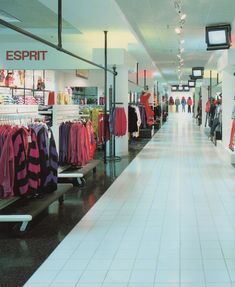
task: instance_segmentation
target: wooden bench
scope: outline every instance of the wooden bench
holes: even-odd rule
[[[0,215],[0,222],[22,222],[20,229],[21,232],[25,231],[29,222],[36,216],[42,212],[44,210],[52,203],[58,199],[61,204],[63,201],[64,193],[72,189],[73,188],[72,184],[58,184],[58,186],[57,190],[51,193],[45,193],[42,198],[30,199],[24,204],[24,205],[13,208],[14,212],[14,214],[8,214]],[[21,198],[17,197],[11,199],[12,202],[10,204],[10,199],[8,200],[9,202],[5,202],[5,206],[4,208],[15,202]],[[2,202],[1,206],[3,206],[4,199],[0,201]]]

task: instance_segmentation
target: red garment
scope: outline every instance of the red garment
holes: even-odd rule
[[[55,93],[52,91],[50,91],[48,97],[48,105],[54,105],[55,103]]]
[[[190,106],[192,105],[192,100],[193,99],[189,98],[187,100],[187,105]]]
[[[14,196],[13,188],[14,184],[14,176],[15,172],[14,165],[14,150],[12,138],[12,134],[14,133],[13,128],[12,130],[8,130],[8,135],[3,146],[3,147],[0,159],[0,192],[2,197],[9,197]]]
[[[151,94],[150,93],[146,93],[140,96],[140,103],[144,105],[146,112],[147,120],[147,124],[149,125],[153,125],[154,121],[153,116],[154,116],[154,112],[152,110],[149,105],[149,99],[151,96]]]
[[[210,109],[211,104],[209,99],[206,103],[205,112],[208,113]]]
[[[90,121],[86,123],[80,122],[72,123],[69,131],[68,142],[67,159],[67,163],[70,164],[77,166],[81,166],[80,165],[84,166],[88,161],[92,159],[95,151],[96,145],[96,143],[94,139],[94,135],[92,125]]]
[[[115,136],[119,137],[120,136],[124,136],[126,134],[127,128],[127,120],[125,111],[123,107],[119,107],[115,109],[115,118],[113,119],[114,123],[114,131],[113,131]]]
[[[229,148],[232,149],[234,144],[234,140],[235,126],[235,120],[233,120],[232,123],[231,131],[230,135],[230,139]]]
[[[110,138],[109,125],[109,115],[106,115],[106,135],[104,132],[104,114],[99,114],[98,117],[98,130],[97,135],[98,143],[100,143],[100,144],[104,142],[105,139],[105,137],[107,142]]]
[[[88,138],[88,142],[89,156],[89,160],[91,160],[93,158],[96,147],[96,142],[94,137],[94,133],[91,121],[89,121],[86,123],[86,127]]]

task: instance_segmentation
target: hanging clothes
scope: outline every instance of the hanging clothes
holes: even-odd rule
[[[162,112],[161,106],[159,105],[158,105],[154,107],[154,118],[156,119],[161,118]]]
[[[147,121],[147,125],[151,126],[151,124],[152,126],[154,122],[153,115],[154,117],[154,113],[149,105],[149,100],[151,96],[151,94],[149,93],[145,93],[140,96],[140,103],[144,105],[146,111]]]
[[[98,127],[97,136],[97,140],[99,144],[103,144],[106,139],[107,142],[110,138],[109,121],[109,115],[106,115],[106,121],[104,115],[105,114],[101,114],[101,112],[98,116]]]
[[[14,182],[15,169],[14,160],[14,148],[12,139],[13,131],[9,126],[0,127],[0,134],[1,150],[0,155],[1,153],[0,160],[0,197],[3,198],[10,197],[14,196],[14,190],[13,192]]]
[[[58,164],[57,153],[52,131],[43,124],[34,124],[32,125],[19,127],[7,125],[0,126],[0,197],[23,196],[34,197],[44,192],[49,192],[54,191],[57,187],[57,172]],[[45,155],[43,156],[42,151]]]
[[[109,119],[110,133],[111,133],[118,137],[120,136],[124,136],[126,134],[127,128],[127,120],[125,111],[124,107],[116,107],[112,109],[111,112]]]
[[[79,121],[77,122],[69,122],[61,123],[59,130],[59,137],[60,141],[59,146],[59,156],[60,164],[64,165],[69,164],[76,166],[84,166],[89,161],[93,158],[96,147],[96,143],[94,134],[92,124],[90,120],[86,122]]]
[[[137,106],[130,106],[129,104],[128,109],[128,131],[131,135],[131,136],[135,137],[139,137],[139,130],[142,123],[141,121],[141,117],[140,108]]]
[[[133,133],[138,131],[138,126],[137,124],[138,118],[136,110],[133,106],[128,106],[128,132]]]
[[[40,193],[47,192],[51,192],[57,189],[57,181],[58,159],[58,155],[54,138],[52,130],[45,125],[40,125],[34,124],[36,125],[32,125],[32,127],[36,134],[37,135],[37,139],[39,151],[39,160],[41,169],[40,176]]]
[[[145,107],[141,105],[138,106],[139,108],[141,119],[141,124],[140,128],[145,129],[147,126],[147,117]]]

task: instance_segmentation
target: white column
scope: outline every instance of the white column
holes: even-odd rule
[[[222,141],[225,148],[228,147],[230,137],[231,125],[231,116],[234,104],[235,104],[234,98],[235,92],[235,78],[233,74],[234,72],[234,68],[231,67],[227,68],[223,71],[222,94],[222,109],[223,107],[222,116],[222,127],[223,139]]]
[[[122,66],[117,66],[117,70],[118,74],[116,78],[116,102],[122,102],[125,109],[127,120],[127,132],[125,136],[121,137],[116,137],[116,154],[117,156],[121,156],[128,155],[128,67],[126,66],[120,65]]]
[[[199,88],[192,89],[192,92],[195,93],[195,97],[194,108],[194,113],[195,117],[197,114],[197,110],[199,99],[200,88]]]
[[[201,90],[202,100],[202,127],[206,126],[205,125],[206,116],[205,109],[206,103],[208,99],[208,88],[203,86],[202,86]]]

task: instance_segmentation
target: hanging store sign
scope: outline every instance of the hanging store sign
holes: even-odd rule
[[[32,61],[45,61],[46,57],[46,53],[48,53],[48,51],[42,50],[38,51],[32,50],[20,50],[12,51],[14,50],[10,50],[6,51],[6,60],[9,61],[14,61],[12,60],[19,61],[29,60]]]

